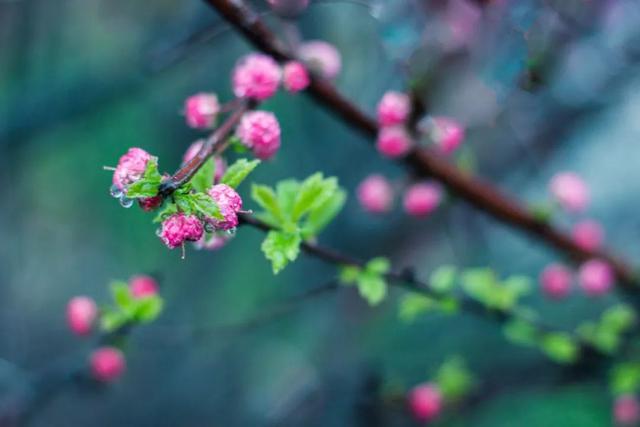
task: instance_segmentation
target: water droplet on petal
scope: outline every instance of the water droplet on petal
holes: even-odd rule
[[[110,195],[115,198],[119,198],[122,197],[123,193],[123,190],[118,187],[115,184],[110,187]]]
[[[236,233],[237,228],[231,228],[227,230],[226,229],[226,234],[229,236],[234,236]]]
[[[126,208],[130,208],[133,205],[134,201],[135,200],[125,197],[121,197],[120,199],[120,203],[122,207]]]

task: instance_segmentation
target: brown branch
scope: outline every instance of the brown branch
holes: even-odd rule
[[[567,233],[558,230],[534,215],[519,201],[504,194],[493,185],[465,173],[430,151],[417,147],[401,162],[419,176],[434,178],[441,182],[451,191],[472,205],[501,221],[515,228],[523,231],[564,253],[572,261],[578,262],[593,258],[602,258],[611,264],[624,290],[637,291],[637,280],[631,267],[616,256],[604,250],[586,250],[578,246]],[[256,47],[279,61],[288,61],[296,58],[263,22],[257,14],[242,1],[220,0],[203,0],[209,5],[216,9],[226,20],[238,30]],[[352,127],[363,133],[373,141],[378,131],[376,122],[335,89],[331,83],[313,75],[311,84],[306,92],[317,102]]]

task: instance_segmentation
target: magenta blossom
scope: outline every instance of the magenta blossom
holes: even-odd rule
[[[561,264],[555,263],[547,266],[542,272],[539,279],[542,291],[548,297],[552,299],[560,299],[565,297],[571,292],[572,275],[571,271],[565,266]]]
[[[430,137],[443,154],[451,154],[461,145],[465,137],[465,129],[460,123],[453,119],[448,117],[434,117],[432,120],[432,125],[430,129]]]
[[[90,365],[91,371],[95,379],[104,382],[111,382],[121,376],[125,369],[125,359],[123,354],[119,349],[112,347],[106,346],[97,349],[90,355]]]
[[[321,40],[313,40],[303,43],[300,47],[298,53],[300,57],[307,63],[309,67],[318,73],[323,77],[330,80],[336,78],[340,71],[342,66],[340,53],[333,45]]]
[[[411,137],[403,127],[386,127],[379,130],[376,146],[379,152],[383,155],[390,158],[398,158],[407,154],[413,145]]]
[[[242,210],[242,200],[239,194],[231,187],[225,184],[219,184],[212,186],[208,193],[217,205],[220,212],[224,218],[222,220],[214,219],[209,220],[214,226],[216,228],[222,230],[228,230],[237,227],[239,221],[238,220],[237,213]]]
[[[604,232],[601,226],[598,222],[591,220],[585,220],[576,224],[573,228],[572,235],[574,242],[584,250],[592,251],[598,249],[602,244],[604,237]]]
[[[141,179],[146,169],[148,163],[153,157],[143,149],[134,147],[129,149],[120,159],[113,175],[113,185],[119,189],[124,190],[129,185]]]
[[[132,294],[135,298],[142,298],[155,295],[158,293],[158,283],[153,277],[145,275],[138,275],[132,277],[129,282],[130,289]]]
[[[185,116],[188,125],[193,128],[210,128],[215,124],[217,116],[220,110],[220,106],[216,94],[200,93],[187,98],[185,102]]]
[[[552,177],[549,186],[551,193],[559,205],[568,212],[575,213],[579,213],[585,210],[590,200],[589,190],[585,183],[577,174],[570,172],[559,173]]]
[[[602,260],[596,259],[592,259],[582,264],[579,269],[579,281],[582,288],[587,295],[592,296],[598,296],[607,293],[611,288],[614,282],[615,277],[612,269],[608,263]]]
[[[419,421],[425,422],[433,420],[441,413],[443,404],[443,399],[440,391],[437,385],[433,383],[424,383],[413,388],[408,395],[408,404],[412,414]]]
[[[403,203],[406,213],[413,216],[426,216],[435,210],[440,204],[442,197],[442,191],[440,186],[433,182],[422,182],[411,185],[405,193]]]
[[[172,249],[180,246],[186,241],[197,241],[202,237],[204,230],[202,223],[198,217],[194,215],[186,215],[182,213],[176,213],[163,220],[159,236],[166,246]]]
[[[634,395],[628,394],[619,396],[615,401],[613,411],[613,417],[616,425],[623,426],[636,426],[640,421],[640,403]]]
[[[390,183],[384,176],[378,174],[374,174],[369,176],[361,182],[357,189],[357,197],[364,210],[374,213],[381,213],[389,211],[393,202],[393,190]]]
[[[72,332],[81,336],[88,335],[92,329],[98,314],[98,307],[93,299],[85,296],[79,296],[71,299],[67,306],[66,315],[68,325]]]
[[[301,63],[297,61],[290,61],[285,64],[283,70],[283,84],[286,90],[293,93],[301,91],[307,88],[310,83],[310,77],[305,66]]]
[[[411,109],[409,96],[404,93],[393,91],[387,91],[379,102],[377,108],[377,116],[379,125],[383,127],[393,126],[403,124],[407,121]]]
[[[280,137],[281,133],[280,126],[277,119],[274,114],[264,111],[252,111],[243,115],[236,132],[243,144],[252,150],[255,156],[264,160],[271,158],[276,154],[280,146]]]
[[[257,53],[253,53],[246,56],[237,64],[233,71],[233,90],[235,95],[240,98],[249,98],[261,101],[269,98],[275,94],[278,88],[280,82],[281,74],[280,66],[269,56]]]

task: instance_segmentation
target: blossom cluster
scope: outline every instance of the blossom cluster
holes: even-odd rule
[[[393,208],[394,194],[393,185],[383,175],[377,174],[372,174],[362,181],[357,188],[357,198],[363,209],[369,212],[378,214],[388,212]],[[429,215],[440,205],[443,197],[443,192],[441,186],[437,183],[433,181],[424,181],[411,184],[404,190],[403,201],[403,207],[405,212],[411,216],[422,217]]]

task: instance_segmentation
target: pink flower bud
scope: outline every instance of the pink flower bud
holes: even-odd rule
[[[418,420],[423,422],[433,420],[439,415],[442,410],[443,402],[442,396],[436,384],[430,383],[425,383],[415,387],[409,392],[408,401],[409,407],[414,417]]]
[[[561,264],[549,264],[542,272],[539,279],[542,291],[548,297],[554,299],[560,299],[565,297],[571,292],[572,274],[568,268]]]
[[[153,277],[145,275],[138,275],[132,277],[129,282],[130,289],[132,294],[135,298],[142,298],[155,295],[158,293],[158,286],[157,282]]]
[[[162,204],[163,200],[162,196],[159,195],[157,196],[142,198],[138,199],[139,206],[146,212],[152,211],[158,208]]]
[[[340,53],[333,45],[321,40],[314,40],[303,43],[300,47],[298,53],[301,59],[305,61],[310,68],[325,78],[331,80],[337,76],[342,66]]]
[[[253,53],[246,56],[238,63],[234,69],[232,78],[233,82],[233,91],[236,96],[242,98],[250,98],[261,101],[273,96],[277,91],[281,76],[281,71],[279,65],[269,56],[257,53]]]
[[[387,91],[379,102],[377,108],[377,112],[378,122],[380,126],[384,127],[404,124],[408,118],[411,109],[409,96],[403,93],[394,91]]]
[[[637,425],[640,420],[640,404],[634,395],[620,395],[615,401],[613,411],[614,420],[617,425],[624,426],[630,426]]]
[[[119,350],[117,348],[105,346],[97,349],[90,355],[90,365],[92,373],[95,379],[105,382],[110,382],[121,376],[125,369],[125,359],[123,353]]]
[[[577,174],[570,172],[563,172],[555,175],[550,182],[550,190],[553,196],[563,209],[572,213],[578,213],[585,210],[590,200],[589,190],[585,183]]]
[[[187,124],[193,128],[211,128],[215,124],[217,116],[220,110],[220,106],[216,94],[200,93],[187,98],[185,105],[185,113]]]
[[[598,296],[607,293],[614,283],[614,273],[609,264],[604,261],[597,259],[592,259],[582,264],[579,269],[579,281],[582,288],[588,296]]]
[[[432,126],[430,130],[430,136],[441,151],[445,154],[451,154],[458,148],[465,138],[465,130],[463,126],[454,119],[446,117],[434,117],[432,121]]]
[[[283,83],[286,90],[294,93],[306,89],[310,83],[310,77],[304,65],[297,61],[291,61],[286,63],[283,69]]]
[[[79,336],[88,335],[91,331],[98,314],[98,309],[96,304],[93,299],[85,296],[79,296],[71,299],[67,306],[66,316],[68,325],[72,332]]]
[[[435,210],[440,204],[442,196],[442,192],[441,188],[438,184],[431,182],[416,183],[409,187],[405,193],[403,203],[406,213],[413,216],[424,216],[429,214]]]
[[[309,4],[309,0],[267,0],[267,1],[274,11],[278,15],[285,18],[295,18],[307,8]]]
[[[191,144],[188,148],[183,156],[182,164],[186,164],[187,163],[195,157],[199,152],[202,148],[204,144],[204,140],[200,139]]]
[[[255,156],[264,160],[273,157],[277,152],[280,146],[280,140],[281,130],[277,119],[274,114],[264,111],[252,111],[243,115],[236,132],[243,144],[252,149]]]
[[[376,146],[379,152],[385,156],[392,158],[396,158],[401,157],[407,154],[411,148],[412,144],[411,138],[404,128],[400,127],[386,127],[379,130]]]
[[[199,250],[208,250],[212,251],[217,250],[225,246],[228,241],[230,240],[230,236],[223,235],[214,233],[207,236],[208,235],[203,236],[200,240],[194,243],[195,248]]]
[[[604,238],[604,231],[598,222],[591,220],[585,220],[578,223],[573,227],[572,234],[574,240],[576,244],[585,250],[592,251],[598,249],[601,245]]]
[[[127,153],[120,158],[117,166],[114,172],[113,179],[113,185],[122,191],[129,185],[141,179],[145,171],[148,162],[152,156],[144,150],[135,147],[129,149]]]
[[[221,230],[228,230],[237,227],[238,223],[237,213],[242,210],[242,200],[239,194],[231,187],[225,184],[216,184],[208,192],[217,205],[224,218],[223,220],[213,219],[213,218],[209,220],[214,227]]]
[[[194,215],[184,215],[183,213],[179,213],[170,216],[163,221],[159,236],[166,246],[172,249],[182,245],[186,241],[196,241],[200,239],[204,232],[203,226],[199,218]]]
[[[374,174],[369,176],[361,182],[357,189],[357,197],[362,207],[367,211],[374,213],[382,213],[390,210],[393,200],[393,190],[390,183],[388,181],[384,176],[378,174]]]

